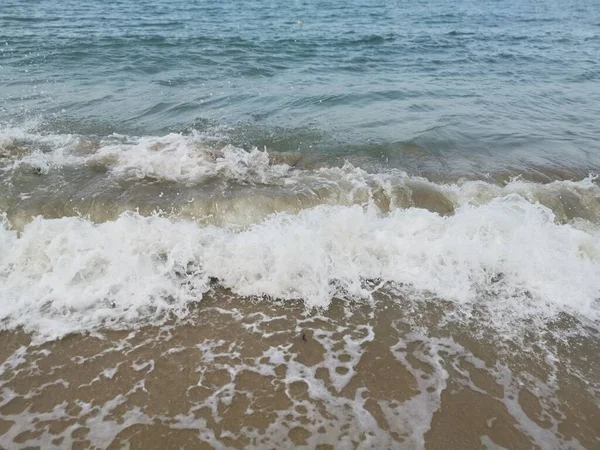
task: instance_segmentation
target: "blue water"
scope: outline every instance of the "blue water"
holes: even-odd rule
[[[0,7],[0,122],[16,125],[35,119],[42,131],[62,133],[160,135],[173,131],[226,129],[231,142],[245,147],[266,145],[271,151],[301,151],[323,161],[339,161],[351,157],[421,173],[431,172],[463,175],[486,171],[567,173],[584,176],[600,166],[600,4],[595,0],[566,1],[548,0],[444,0],[380,2],[282,1],[126,0],[120,1],[46,0],[42,1],[2,0]]]

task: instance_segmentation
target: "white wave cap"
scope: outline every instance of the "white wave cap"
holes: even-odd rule
[[[222,176],[227,179],[265,183],[280,179],[288,173],[291,168],[286,164],[272,164],[266,150],[262,151],[254,148],[249,151],[228,144],[219,149],[209,145],[211,141],[210,136],[197,132],[187,135],[172,133],[159,137],[155,136],[133,137],[114,134],[95,143],[76,135],[42,135],[21,129],[0,130],[0,156],[2,148],[8,148],[13,142],[24,141],[30,149],[23,155],[16,153],[4,170],[13,170],[23,165],[28,166],[44,174],[54,169],[89,165],[106,168],[111,175],[118,178],[135,179],[150,178],[191,184],[200,183],[211,177]],[[39,147],[48,148],[44,152]]]
[[[382,214],[374,207],[348,206],[319,206],[293,215],[280,213],[242,231],[193,223],[127,213],[113,221],[97,224],[81,218],[37,219],[27,225],[19,235],[5,220],[0,231],[0,316],[4,330],[21,327],[50,339],[75,331],[90,330],[100,326],[120,327],[160,320],[166,311],[185,316],[190,302],[200,300],[214,278],[238,295],[303,300],[308,307],[327,307],[333,296],[368,300],[371,293],[364,283],[368,278],[408,286],[414,291],[464,304],[487,301],[522,313],[549,317],[563,310],[597,322],[600,318],[600,232],[594,227],[579,229],[573,224],[556,224],[552,212],[542,205],[530,203],[515,193],[480,206],[463,205],[451,216],[444,217],[423,209],[411,208]]]

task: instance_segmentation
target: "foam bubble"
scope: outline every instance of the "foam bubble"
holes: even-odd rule
[[[230,145],[219,148],[207,145],[215,143],[204,133],[194,132],[188,135],[172,133],[161,137],[150,136],[134,137],[115,134],[106,137],[96,142],[82,136],[66,135],[39,134],[20,128],[2,130],[0,147],[9,159],[10,164],[4,166],[4,171],[13,171],[22,166],[41,169],[41,174],[67,167],[91,166],[106,169],[112,177],[124,179],[155,179],[192,184],[197,184],[218,176],[227,179],[260,183],[269,183],[286,175],[291,167],[287,163],[272,164],[268,153],[254,148],[249,151]],[[9,151],[19,143],[22,151]]]
[[[170,134],[160,138],[152,138],[146,137],[124,143],[105,142],[96,153],[90,158],[90,162],[101,163],[107,165],[113,175],[128,178],[151,178],[188,183],[198,183],[215,176],[222,176],[227,179],[246,180],[267,183],[274,178],[280,178],[286,174],[289,168],[286,164],[271,165],[267,151],[260,151],[256,148],[248,151],[230,145],[217,149],[202,145],[202,139],[196,134],[185,136],[178,134]]]
[[[384,214],[373,206],[321,206],[301,211],[298,215],[278,214],[248,228],[240,230],[210,226],[202,227],[193,222],[125,213],[116,220],[98,224],[82,218],[45,219],[40,216],[27,225],[20,234],[12,230],[5,218],[0,233],[0,315],[4,329],[22,326],[43,336],[54,337],[101,326],[118,327],[158,320],[167,312],[184,316],[191,302],[200,300],[215,279],[238,295],[303,301],[309,307],[327,307],[333,296],[369,301],[372,289],[365,280],[411,288],[414,296],[431,295],[463,304],[485,302],[505,314],[548,317],[564,310],[596,322],[600,317],[600,237],[597,230],[556,223],[552,211],[539,204],[533,204],[513,193],[482,205],[462,205],[450,216],[442,216],[424,209],[411,208]],[[501,322],[507,319],[499,313],[493,320]]]

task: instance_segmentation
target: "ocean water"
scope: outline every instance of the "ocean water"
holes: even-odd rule
[[[101,2],[0,0],[0,446],[4,448],[394,448],[598,448],[600,441],[600,184],[600,7],[596,1],[437,0],[406,2],[110,0]]]

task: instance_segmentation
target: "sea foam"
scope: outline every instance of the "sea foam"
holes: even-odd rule
[[[510,194],[483,205],[462,205],[450,216],[442,216],[424,209],[411,208],[382,213],[374,206],[320,206],[292,214],[276,214],[245,229],[210,226],[158,216],[147,217],[127,212],[116,220],[95,224],[83,218],[35,219],[18,234],[5,219],[0,234],[0,315],[3,329],[23,328],[46,338],[102,327],[124,327],[161,320],[167,312],[185,316],[191,303],[199,300],[216,283],[241,296],[303,301],[307,307],[327,307],[333,296],[365,302],[371,299],[373,279],[380,285],[409,288],[414,297],[440,298],[465,306],[490,301],[497,309],[520,316],[549,317],[565,311],[596,323],[600,318],[600,234],[597,227],[555,223],[553,212],[540,204],[532,204],[520,195]]]

